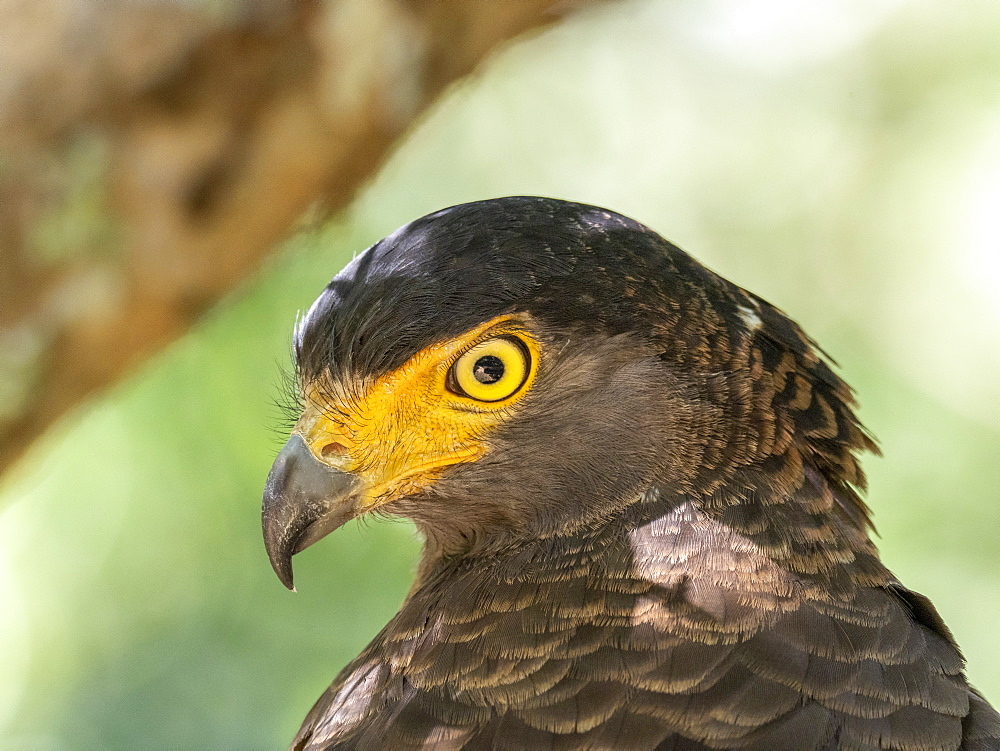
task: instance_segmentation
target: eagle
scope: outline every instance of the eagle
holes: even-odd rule
[[[418,219],[365,250],[334,278],[295,327],[294,354],[300,414],[265,483],[262,516],[266,551],[279,580],[292,589],[292,556],[350,520],[369,514],[410,518],[424,541],[415,582],[397,614],[316,702],[291,745],[293,749],[524,751],[866,750],[1000,750],[1000,716],[966,680],[960,648],[928,599],[902,585],[881,561],[873,543],[860,455],[877,447],[856,416],[854,395],[815,343],[778,308],[713,273],[646,226],[604,208],[540,197],[506,197],[454,206]]]

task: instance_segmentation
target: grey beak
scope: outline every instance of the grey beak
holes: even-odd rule
[[[265,547],[272,566],[279,579],[288,589],[293,589],[292,556],[303,550],[357,515],[357,492],[362,484],[354,475],[336,469],[317,460],[299,434],[293,434],[279,453],[266,480],[262,508],[262,524]]]

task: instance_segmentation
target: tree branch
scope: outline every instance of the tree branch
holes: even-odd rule
[[[419,113],[451,82],[469,73],[498,43],[557,18],[554,1],[474,2],[467,0],[345,0],[334,2],[270,0],[231,4],[214,13],[191,3],[70,3],[63,0],[13,0],[0,7],[0,327],[0,472],[9,467],[48,426],[86,397],[110,384],[176,337],[246,275],[310,205],[329,211],[344,207]]]

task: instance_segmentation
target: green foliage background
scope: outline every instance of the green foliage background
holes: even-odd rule
[[[287,743],[308,707],[339,669],[391,616],[408,587],[419,542],[405,523],[353,524],[297,558],[298,595],[285,592],[269,570],[259,534],[259,496],[270,462],[283,439],[273,403],[294,317],[352,255],[410,219],[450,204],[506,194],[544,194],[606,205],[647,223],[718,271],[784,308],[832,353],[863,400],[862,418],[881,440],[887,458],[867,461],[883,556],[906,584],[931,596],[965,648],[973,681],[1000,702],[1000,546],[1000,378],[1000,6],[991,0],[950,3],[826,0],[809,3],[675,0],[598,6],[505,51],[478,78],[451,92],[417,129],[349,211],[323,227],[307,224],[252,281],[173,348],[105,398],[71,416],[31,457],[0,498],[0,745],[11,749],[114,748],[277,748]]]

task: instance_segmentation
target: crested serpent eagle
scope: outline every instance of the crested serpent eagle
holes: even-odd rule
[[[544,198],[510,197],[455,206],[414,221],[362,253],[332,280],[296,327],[294,346],[301,413],[268,478],[262,507],[267,553],[281,582],[292,587],[291,557],[349,520],[373,512],[412,519],[425,542],[416,581],[398,613],[316,702],[293,742],[294,749],[638,750],[1000,749],[1000,716],[966,681],[959,649],[930,601],[903,586],[881,562],[873,542],[859,455],[876,447],[855,416],[852,392],[805,333],[776,307],[716,275],[641,224],[606,209]]]

